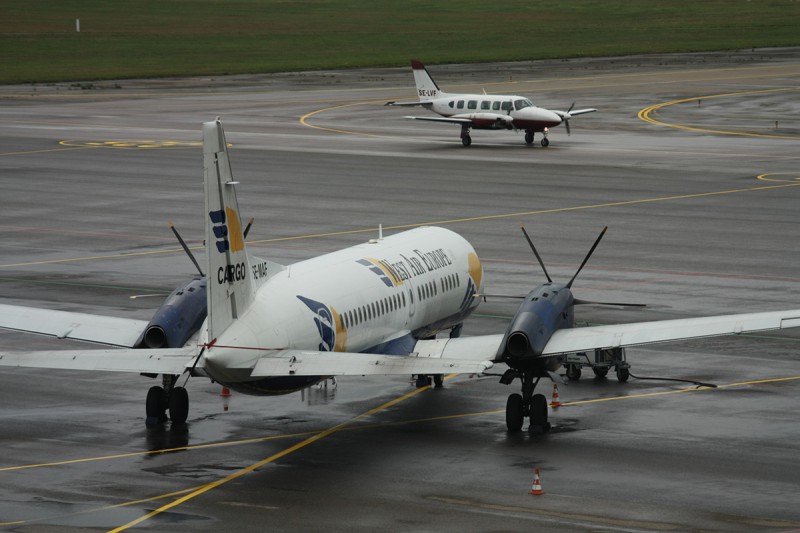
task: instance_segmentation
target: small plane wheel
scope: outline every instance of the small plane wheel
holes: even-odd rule
[[[629,379],[630,375],[629,369],[628,368],[624,368],[618,367],[616,371],[617,378],[619,382],[625,382]]]
[[[149,421],[150,420],[164,421],[166,419],[165,412],[167,408],[167,395],[163,387],[159,386],[152,386],[148,391],[146,399],[146,415]]]
[[[426,375],[418,375],[418,376],[415,383],[417,389],[422,388],[428,386],[431,384],[431,378]]]
[[[550,142],[549,141],[546,137],[541,140],[541,146],[544,147],[548,147]]]
[[[443,386],[444,379],[444,375],[442,374],[435,374],[433,377],[433,382],[436,388],[442,388]]]
[[[593,370],[596,377],[601,379],[606,377],[608,373],[609,369],[606,367],[594,367]]]
[[[549,430],[550,426],[548,422],[548,407],[546,397],[542,394],[536,394],[532,396],[531,413],[530,419],[532,428],[537,429],[541,428],[542,432]]]
[[[462,136],[461,140],[464,147],[469,147],[471,144],[471,138],[469,134],[465,134],[467,135]]]
[[[507,428],[509,432],[517,432],[521,430],[524,421],[523,406],[523,400],[520,394],[515,393],[508,396],[506,408],[506,418]]]
[[[534,135],[533,132],[526,132],[525,135],[525,140],[526,144],[530,145],[533,144],[534,139]]]
[[[168,402],[169,406],[170,418],[173,424],[181,424],[185,423],[188,417],[189,403],[188,393],[184,387],[174,387],[170,392]]]
[[[578,381],[581,376],[581,368],[577,365],[572,364],[568,364],[566,367],[566,375],[570,381]]]

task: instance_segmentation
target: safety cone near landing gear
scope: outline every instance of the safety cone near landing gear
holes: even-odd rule
[[[536,495],[540,495],[545,494],[541,486],[539,474],[539,468],[535,468],[534,479],[531,490],[528,494]]]
[[[561,406],[561,404],[559,400],[559,396],[557,383],[554,383],[553,395],[552,396],[552,401],[550,404],[551,407],[556,408],[560,406]]]
[[[231,396],[231,392],[229,388],[227,387],[222,387],[222,389],[220,393],[220,396],[225,397],[229,397]]]

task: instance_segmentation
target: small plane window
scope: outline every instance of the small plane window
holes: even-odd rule
[[[455,104],[455,101],[450,101],[448,104],[450,108],[453,108]]]
[[[463,109],[464,105],[464,101],[463,100],[459,100],[456,107],[459,109]]]
[[[477,109],[477,104],[479,103],[475,100],[471,100],[469,101],[468,102],[468,106],[467,104],[468,109]]]
[[[492,104],[492,109],[495,110],[500,110],[501,101],[494,101]]]
[[[533,105],[531,101],[526,99],[519,99],[514,102],[515,107],[516,111],[527,107],[532,107]]]
[[[508,101],[504,101],[501,105],[501,109],[505,111],[508,111],[514,108],[512,102]]]
[[[489,110],[491,105],[491,102],[489,101],[482,101],[481,104],[481,109],[484,110]]]

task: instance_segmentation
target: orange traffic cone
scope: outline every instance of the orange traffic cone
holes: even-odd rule
[[[231,392],[229,388],[223,386],[221,392],[220,391],[220,396],[225,397],[229,397],[231,396]]]
[[[539,470],[537,467],[535,470],[534,479],[531,490],[528,494],[536,495],[540,495],[545,494],[541,486],[539,474]]]
[[[556,408],[560,406],[561,404],[559,400],[559,396],[557,383],[554,383],[553,395],[552,396],[552,401],[550,404],[551,407]]]

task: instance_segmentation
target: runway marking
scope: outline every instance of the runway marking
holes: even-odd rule
[[[779,172],[777,173],[771,173],[759,175],[757,179],[764,181],[780,182],[787,183],[791,183],[800,181],[800,174],[797,173]],[[795,176],[789,179],[784,179],[774,178],[771,176],[778,176],[783,175]]]
[[[427,386],[415,390],[381,405],[335,426],[320,432],[286,449],[216,481],[206,484],[187,494],[126,524],[112,530],[108,533],[117,533],[128,529],[164,512],[218,487],[303,448],[313,443],[336,433],[346,428],[359,419],[375,414],[430,389],[431,387]]]
[[[508,213],[453,219],[439,220],[383,227],[384,231],[389,230],[398,230],[433,225],[447,225],[470,222],[511,218],[596,209],[660,202],[761,191],[800,186],[800,180],[787,183],[781,183],[774,185],[764,185],[755,187],[660,197],[638,199],[598,204],[591,204],[521,212]],[[50,260],[5,264],[0,264],[0,268],[16,268],[28,266],[102,260],[109,260],[143,256],[182,253],[183,249],[177,248],[170,249],[134,252]],[[361,229],[292,236],[248,241],[248,244],[263,244],[367,233],[377,233],[378,228],[366,228]],[[189,248],[193,250],[204,250],[204,247],[199,246]],[[765,176],[770,174],[761,174]]]
[[[383,102],[383,100],[373,100],[371,101],[367,101],[338,105],[320,109],[313,111],[302,116],[299,120],[300,123],[306,126],[319,130],[337,133],[370,137],[383,138],[387,136],[377,134],[365,133],[319,126],[314,125],[307,122],[307,119],[318,114],[329,111],[338,109],[373,104],[379,102]]]
[[[110,148],[133,149],[162,149],[185,148],[198,148],[203,146],[201,141],[158,140],[148,139],[137,139],[97,141],[88,140],[69,139],[60,141],[59,144],[64,146],[94,148]],[[233,145],[228,143],[229,147]]]
[[[765,94],[790,91],[800,91],[800,88],[794,87],[784,88],[748,91],[691,97],[652,105],[640,110],[637,115],[639,119],[657,125],[698,132],[738,136],[777,139],[786,139],[795,140],[799,138],[797,135],[787,135],[765,134],[731,131],[696,127],[670,123],[657,120],[650,115],[665,107],[689,102],[730,97],[734,97],[758,94]]]

